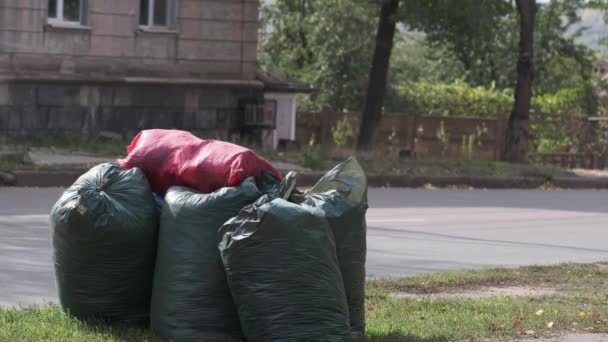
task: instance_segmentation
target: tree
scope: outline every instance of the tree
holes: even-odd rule
[[[403,4],[401,16],[405,24],[412,28],[425,33],[426,38],[432,46],[449,48],[465,68],[464,80],[471,85],[489,87],[494,85],[498,88],[512,88],[517,76],[512,67],[512,61],[517,60],[518,30],[518,15],[512,0],[409,0]],[[538,12],[535,24],[535,60],[538,92],[557,91],[555,74],[560,72],[560,68],[550,67],[563,62],[565,57],[571,60],[579,67],[576,73],[589,69],[591,52],[575,41],[583,30],[573,31],[573,25],[580,21],[580,11],[585,5],[585,0],[553,0],[538,6]],[[565,61],[570,66],[571,61]]]
[[[357,145],[357,149],[361,151],[370,149],[372,145],[376,130],[380,122],[383,104],[386,91],[388,72],[390,64],[390,58],[394,43],[394,39],[397,22],[397,14],[399,7],[399,0],[383,0],[380,13],[374,53],[371,65],[364,109],[362,114]]]
[[[593,61],[593,52],[581,44],[577,43],[576,39],[584,33],[585,28],[575,29],[574,25],[581,20],[580,13],[586,2],[582,0],[554,0],[546,4],[539,5],[535,23],[535,41],[534,46],[535,82],[534,89],[537,94],[554,93],[564,88],[571,88],[580,87],[589,83]]]
[[[516,163],[523,163],[527,162],[527,152],[530,126],[529,119],[529,115],[531,106],[532,90],[534,75],[534,33],[535,21],[537,10],[536,0],[516,0],[516,5],[519,16],[520,31],[519,44],[519,54],[517,64],[517,82],[515,88],[515,103],[509,119],[506,135],[506,141],[504,155],[505,160]]]
[[[316,90],[308,102],[308,108],[316,110],[349,111],[360,111],[363,105],[367,75],[373,47],[374,30],[378,19],[375,2],[366,0],[339,0],[335,1],[317,0],[276,0],[262,5],[262,24],[269,31],[261,40],[260,64],[263,69],[286,76],[297,78],[312,85]]]
[[[262,27],[272,31],[268,33],[263,29],[261,40],[262,47],[260,59],[263,69],[280,70],[285,76],[303,78],[314,59],[314,51],[309,42],[309,33],[311,29],[310,16],[315,10],[315,0],[291,0],[289,1],[276,1],[268,3],[264,3],[261,9]]]
[[[463,78],[469,83],[473,85],[489,86],[493,83],[497,83],[500,87],[510,83],[508,62],[512,49],[510,42],[512,33],[509,15],[514,11],[509,0],[409,0],[404,2],[401,11],[401,18],[408,27],[425,33],[427,41],[433,46],[441,48],[446,47],[451,50],[462,64],[466,72]]]

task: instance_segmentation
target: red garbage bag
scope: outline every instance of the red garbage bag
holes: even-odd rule
[[[204,193],[210,193],[224,187],[235,187],[248,177],[260,177],[263,171],[268,171],[278,178],[282,178],[279,172],[267,161],[251,150],[234,144],[210,139],[206,140],[200,139],[188,132],[176,130],[169,130],[153,129],[140,132],[127,149],[128,155],[123,159],[117,161],[120,167],[127,168],[138,167],[144,172],[154,192],[164,195],[170,186],[184,186],[192,188]]]

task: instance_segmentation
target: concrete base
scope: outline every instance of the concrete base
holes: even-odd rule
[[[207,138],[229,140],[240,133],[241,125],[241,106],[244,101],[263,101],[263,91],[259,86],[227,85],[208,86],[197,84],[131,83],[120,82],[108,83],[85,81],[62,82],[22,81],[0,82],[0,139],[12,138],[37,139],[45,141],[51,138],[60,138],[71,139],[111,133],[126,140],[130,139],[143,129],[158,128],[188,130]]]

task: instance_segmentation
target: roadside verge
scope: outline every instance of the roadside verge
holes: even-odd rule
[[[469,188],[492,189],[526,189],[549,188],[576,189],[608,189],[608,177],[548,177],[484,176],[421,176],[381,174],[370,174],[368,178],[369,187],[418,188]],[[0,173],[0,185],[26,187],[66,187],[72,184],[86,170],[55,171],[34,170],[7,172]],[[298,177],[298,186],[306,187],[314,185],[324,173],[321,172],[299,172]],[[284,173],[288,170],[280,170]]]

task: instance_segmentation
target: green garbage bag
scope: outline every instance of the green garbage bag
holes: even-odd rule
[[[239,187],[223,188],[207,195],[185,187],[171,187],[165,197],[166,203],[162,210],[151,309],[151,328],[159,336],[177,341],[240,341],[242,336],[237,311],[229,291],[223,266],[217,246],[218,230],[224,222],[238,214],[243,207],[252,203],[262,195],[252,178],[248,178]]]
[[[322,177],[314,187],[305,192],[304,196],[292,196],[292,200],[299,203],[319,208],[327,219],[332,229],[336,242],[337,257],[343,277],[349,310],[351,330],[355,337],[362,337],[365,333],[365,280],[366,244],[366,222],[365,217],[368,206],[367,197],[367,182],[365,173],[356,159],[351,158],[337,166]]]
[[[226,222],[220,230],[219,248],[226,273],[230,290],[237,306],[244,335],[248,342],[267,341],[344,341],[350,336],[346,298],[343,282],[335,252],[335,242],[329,225],[320,210],[284,200],[286,196],[266,194],[252,205],[246,207],[235,217]],[[284,181],[292,181],[287,176]]]
[[[158,214],[149,185],[143,173],[137,168],[124,170],[115,165],[105,163],[92,168],[67,189],[51,210],[50,221],[55,272],[60,302],[63,308],[73,316],[84,319],[93,318],[118,323],[145,325],[149,323],[149,312],[158,228]]]

